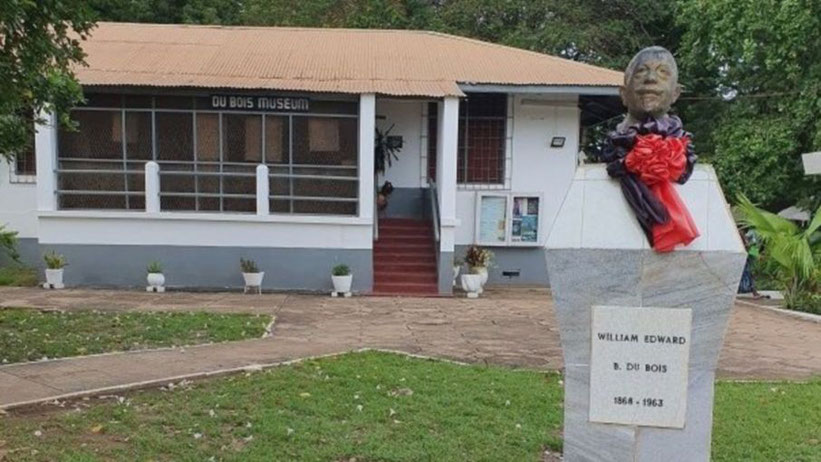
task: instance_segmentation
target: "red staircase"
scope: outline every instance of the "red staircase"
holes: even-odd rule
[[[373,294],[380,295],[438,296],[437,267],[432,225],[431,221],[402,218],[379,218],[379,238],[374,244],[373,255],[374,281]]]

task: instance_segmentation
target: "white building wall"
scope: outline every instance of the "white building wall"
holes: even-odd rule
[[[18,238],[37,238],[37,221],[36,210],[37,206],[36,185],[33,180],[26,178],[24,182],[18,181],[13,172],[14,166],[6,160],[0,160],[0,224],[5,225],[8,229],[19,232]]]
[[[354,217],[268,216],[229,214],[193,214],[166,212],[154,214],[135,212],[59,211],[40,213],[40,243],[46,245],[72,244],[206,247],[316,248],[339,249],[370,249],[372,245],[371,220]]]
[[[526,193],[543,192],[544,201],[541,228],[543,238],[551,226],[572,178],[578,152],[579,114],[575,96],[514,95],[513,100],[511,185],[509,191]],[[384,177],[398,187],[424,187],[423,143],[425,130],[423,116],[425,102],[377,98],[376,108],[377,125],[381,129],[397,124],[391,134],[403,136],[404,145],[398,160]],[[282,231],[251,232],[252,240],[269,247],[369,248],[368,216],[364,221],[356,223],[344,219],[336,223],[290,223],[291,219],[264,221],[267,229],[277,229]],[[0,165],[0,222],[19,232],[22,238],[38,238],[37,199],[37,185],[29,183],[11,183],[10,178],[11,166],[3,161]],[[108,227],[115,224],[94,213],[71,213],[59,212],[42,217],[44,243],[77,243],[78,238],[90,243],[103,243],[106,238],[87,234],[89,225]],[[458,246],[474,243],[476,189],[458,189],[456,196],[456,216],[460,224],[456,229],[455,242]],[[189,225],[175,220],[158,220],[129,212],[130,218],[117,224],[133,226],[139,223],[152,229],[151,223],[163,223],[163,227],[172,226],[174,231],[185,232]],[[200,227],[196,234],[202,236],[202,242],[185,241],[190,245],[230,245],[221,238],[227,236],[217,229],[204,235]],[[228,218],[232,225],[217,225],[226,231],[254,220],[244,217],[235,220]],[[563,148],[550,148],[549,143],[554,136],[564,136],[566,140]],[[37,157],[53,155],[52,146],[39,144]],[[160,237],[147,231],[137,241],[157,243]],[[295,227],[306,229],[306,233],[294,232]],[[67,218],[62,226],[61,214]],[[66,238],[76,232],[78,237]],[[136,243],[132,232],[130,242]],[[38,158],[38,164],[47,164]]]
[[[384,132],[393,125],[390,136],[403,136],[403,147],[398,154],[398,160],[394,160],[391,167],[388,167],[384,175],[379,174],[379,185],[383,184],[386,180],[391,182],[395,188],[417,188],[422,187],[422,171],[421,160],[422,150],[428,147],[422,145],[422,135],[423,131],[422,120],[423,109],[427,102],[378,98],[376,108],[377,119],[376,124],[377,128]]]
[[[512,124],[511,168],[510,189],[493,189],[493,192],[532,193],[541,193],[543,198],[540,237],[541,245],[549,231],[572,180],[576,165],[579,148],[580,113],[575,95],[556,95],[542,96],[530,94],[511,96],[513,116]],[[484,191],[479,187],[461,188],[457,191],[456,213],[460,223],[456,231],[456,245],[469,245],[475,242],[475,213],[477,193]],[[551,148],[550,143],[554,136],[565,137],[564,148]]]

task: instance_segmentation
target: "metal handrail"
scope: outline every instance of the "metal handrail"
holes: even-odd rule
[[[432,180],[430,180],[429,183],[433,224],[435,241],[438,242],[440,241],[440,219],[439,214],[438,195],[438,191],[436,183]]]
[[[379,193],[378,186],[377,178],[375,174],[374,181],[374,186],[373,209],[373,240],[378,242],[379,236],[379,226],[377,198]]]

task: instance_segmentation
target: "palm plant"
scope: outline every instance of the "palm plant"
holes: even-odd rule
[[[375,173],[385,173],[387,168],[391,167],[393,160],[398,160],[397,153],[401,150],[401,146],[394,143],[389,135],[394,126],[393,124],[388,129],[383,132],[377,128],[375,132],[375,139],[374,150],[375,148],[374,163]]]
[[[819,279],[821,259],[821,207],[818,208],[808,226],[803,229],[791,221],[757,207],[746,197],[742,194],[737,197],[738,204],[736,208],[740,216],[741,224],[754,230],[761,238],[764,244],[766,254],[778,264],[778,274],[783,285],[786,305],[790,308],[799,308],[794,305],[806,292],[812,293]]]

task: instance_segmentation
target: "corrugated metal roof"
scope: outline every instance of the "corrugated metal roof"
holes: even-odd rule
[[[371,93],[401,96],[462,96],[458,83],[482,84],[615,87],[622,83],[622,73],[539,53],[433,32],[397,30],[239,27],[112,23],[100,23],[83,47],[87,54],[87,66],[74,69],[83,85],[187,87],[269,89],[318,92]]]

